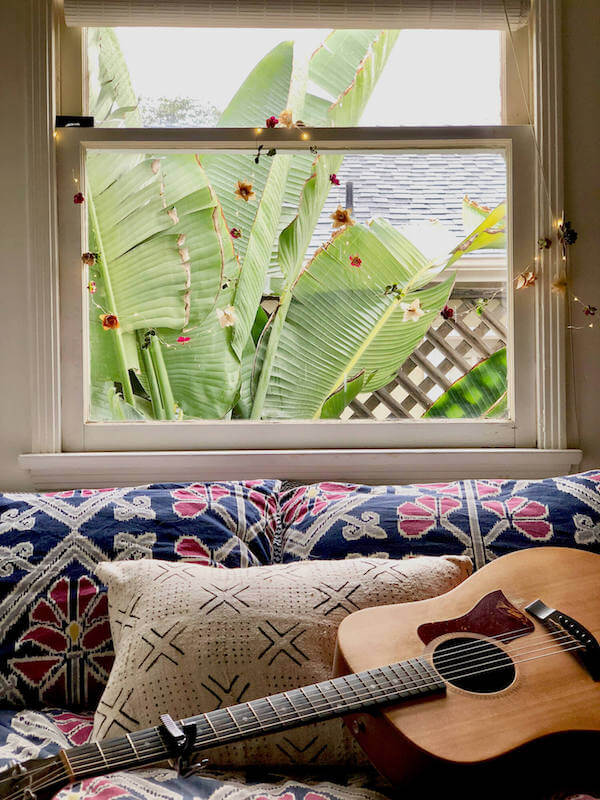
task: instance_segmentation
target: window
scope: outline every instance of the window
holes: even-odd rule
[[[276,439],[278,447],[534,446],[536,438],[534,362],[534,293],[515,291],[515,278],[533,259],[534,150],[528,129],[507,124],[502,35],[498,31],[366,30],[87,29],[87,96],[98,127],[58,131],[62,326],[63,445],[66,450],[262,447]],[[194,82],[194,63],[198,74],[219,76]],[[86,202],[72,203],[79,190]]]

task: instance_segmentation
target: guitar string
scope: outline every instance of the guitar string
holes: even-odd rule
[[[56,780],[65,776],[65,770],[63,764],[57,764],[56,767],[52,768],[41,781],[35,784],[31,782],[28,788],[34,793],[39,790],[53,785]],[[515,664],[522,663],[577,649],[583,649],[583,645],[578,645],[571,648],[560,648],[544,655],[533,656],[530,658],[517,660],[513,662]],[[169,758],[169,754],[167,754],[162,747],[156,751],[145,753],[143,758],[152,758],[155,756],[162,756],[161,760]],[[236,731],[233,735],[223,736],[221,742],[214,742],[215,747],[229,740],[239,738],[239,732]],[[22,798],[23,792],[17,791],[5,796],[4,800],[18,800]],[[270,728],[279,726],[281,723],[279,720],[274,723],[263,725],[258,732],[259,734]],[[497,667],[492,667],[485,670],[479,670],[471,674],[478,674],[495,669]],[[383,692],[379,697],[385,697],[387,692]],[[110,766],[107,759],[106,765]],[[372,698],[375,695],[368,695]],[[210,743],[209,739],[206,743]]]
[[[462,666],[445,677],[446,681],[452,678],[463,678],[483,672],[495,669],[504,664],[504,652],[499,657],[485,661],[473,671],[464,673],[465,668],[468,670],[472,668],[472,664]],[[361,701],[366,698],[374,698],[378,699],[390,693],[390,689],[374,692],[370,690],[354,690],[348,686],[354,696],[344,698],[340,691],[341,699]],[[329,708],[331,702],[339,702],[339,698],[334,695],[329,700],[323,692],[325,703],[319,701],[311,704],[311,711],[319,712]],[[88,763],[95,762],[96,758],[92,756],[91,761],[88,753],[75,757],[74,753],[70,760],[74,767],[84,768]],[[403,684],[408,689],[423,689],[436,684],[432,681],[410,679]],[[131,746],[123,741],[123,747],[105,754],[108,759],[118,758],[127,752],[131,752]],[[142,748],[145,744],[150,744],[150,740],[155,740],[158,730],[155,726],[146,735],[146,743],[143,739],[136,739],[135,746]],[[525,655],[533,653],[541,653],[550,646],[547,642],[543,648],[524,649],[510,655]],[[278,722],[284,722],[297,717],[297,711],[278,715]],[[230,730],[236,735],[241,732],[232,719],[232,724],[224,730],[224,736]],[[571,649],[584,649],[582,645],[577,644],[574,648],[561,648],[552,652],[566,652]],[[211,733],[208,737],[197,739],[196,743],[202,744],[214,739]],[[494,664],[486,670],[480,669],[487,664]],[[142,753],[142,757],[149,757],[151,752]],[[520,663],[514,659],[512,663]],[[262,729],[258,728],[258,733]]]
[[[478,646],[484,646],[490,639],[498,641],[505,639],[514,638],[517,633],[522,630],[529,630],[529,626],[525,628],[518,629],[509,633],[485,639],[480,639],[467,645],[463,644],[448,648],[447,652],[454,650],[468,650]],[[153,727],[147,732],[145,737],[137,740],[137,744],[142,747],[155,737],[158,732],[158,727]],[[560,637],[567,638],[571,635],[567,632],[557,631],[555,632],[547,632],[544,638]],[[71,758],[73,760],[77,759],[77,766],[84,766],[88,755],[82,754],[80,757],[73,754]],[[424,687],[428,684],[416,682],[413,678],[409,681],[410,688],[417,687]],[[356,699],[361,699],[360,694],[351,689]],[[456,656],[452,659],[444,659],[445,663],[451,660],[456,660]],[[92,747],[95,745],[91,744],[81,746],[84,747]],[[529,640],[527,644],[533,644],[532,640]],[[151,755],[147,752],[146,757]],[[128,744],[126,748],[131,749]],[[37,768],[41,771],[44,768]],[[315,708],[317,712],[320,710]],[[516,655],[516,652],[511,655]]]
[[[537,637],[536,640],[527,642],[527,648],[520,648],[510,654],[511,656],[517,656],[531,652],[535,650],[528,650],[529,646],[535,642],[537,644],[541,640],[547,637]],[[459,671],[472,668],[474,663],[476,663],[483,658],[483,664],[478,666],[483,666],[487,663],[493,663],[493,661],[486,661],[487,656],[485,655],[470,661],[469,665],[461,665]],[[87,758],[87,754],[81,754],[77,756],[73,753],[72,761],[77,760],[77,765],[83,765]],[[411,678],[407,684],[408,688],[425,687],[422,683]],[[555,637],[553,641],[562,641],[562,644],[570,638],[570,634],[566,633],[562,633]],[[146,735],[147,739],[154,738],[159,729],[153,726]],[[439,658],[437,663],[441,666],[456,660],[456,656],[450,659]],[[477,643],[481,647],[485,647],[487,640],[478,640]],[[144,746],[144,738],[137,740],[136,744]],[[131,746],[123,742],[123,747],[128,750],[131,750]],[[503,660],[502,655],[498,656],[500,662]],[[360,699],[359,693],[355,693],[358,699]],[[546,649],[547,645],[541,649]],[[112,751],[115,755],[117,751]]]
[[[75,753],[72,757],[73,762],[78,762],[76,763],[72,764],[78,768],[85,768],[86,764],[91,762],[87,754],[79,756],[74,759]],[[157,729],[153,727],[148,733],[145,738],[146,740],[145,742],[144,739],[137,741],[137,745],[141,748],[150,743],[150,740],[155,740]],[[120,747],[119,749],[108,754],[108,758],[114,761],[115,759],[119,760],[121,758],[123,750]],[[474,646],[485,646],[487,639],[481,639],[474,643],[473,642],[469,645],[462,645],[462,649],[470,649]],[[425,688],[427,683],[421,683],[410,680],[410,688]],[[552,632],[548,634],[551,638],[558,635],[568,639],[571,634],[560,632]],[[489,637],[498,640],[504,638],[514,638],[516,631],[511,632],[511,633],[496,637]],[[359,701],[362,699],[359,693],[355,690],[351,690],[355,696]],[[323,696],[325,700],[325,707],[329,707],[329,702],[331,702],[323,692]],[[154,753],[149,751],[141,755],[145,758],[151,757]],[[281,721],[286,721],[279,715],[276,725]],[[461,649],[460,645],[448,649],[450,650]],[[456,655],[453,659],[445,659],[446,663],[451,660],[456,660]],[[344,699],[355,699],[353,698],[344,698],[341,692],[339,692],[340,696]],[[315,707],[314,709],[318,714],[321,709]],[[234,738],[238,731],[233,728],[234,734]],[[131,747],[127,745],[127,750],[131,751]],[[372,696],[372,692],[367,692],[367,695]],[[295,717],[296,715],[295,713],[288,716]],[[533,642],[531,640],[527,644],[532,644]],[[516,655],[519,653],[516,652],[511,655]],[[62,771],[62,768],[59,768],[59,771]],[[530,628],[526,628],[527,631]],[[385,690],[383,694],[386,694]],[[92,761],[96,761],[93,758]]]

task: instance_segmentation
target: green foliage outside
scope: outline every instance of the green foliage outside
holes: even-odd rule
[[[261,157],[257,165],[249,153],[159,154],[90,152],[87,165],[87,197],[90,227],[90,248],[98,257],[89,274],[97,288],[90,301],[91,419],[335,419],[359,392],[370,392],[386,385],[418,344],[451,295],[455,274],[441,274],[464,253],[483,247],[503,246],[504,204],[488,214],[469,209],[472,233],[442,261],[433,264],[384,219],[343,227],[306,263],[307,248],[331,187],[330,174],[339,171],[344,156],[309,152]],[[305,65],[295,62],[293,42],[281,42],[256,65],[220,117],[217,126],[256,127],[285,109],[309,126],[356,126],[395,43],[398,31],[333,31]],[[98,93],[90,100],[95,117],[104,125],[141,125],[140,110],[116,36],[111,29],[96,29],[90,42],[96,55]],[[260,306],[266,279],[275,267],[280,277],[278,306],[269,317]],[[246,182],[251,173],[253,197],[246,203],[235,194],[238,179]],[[104,330],[101,318],[108,314],[116,316],[119,326]],[[187,109],[163,107],[156,112],[167,115]],[[353,256],[360,255],[361,267],[351,265]],[[230,234],[234,227],[242,232],[238,239]]]

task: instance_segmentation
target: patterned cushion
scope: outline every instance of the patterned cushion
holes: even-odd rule
[[[457,586],[472,572],[469,558],[422,558],[399,561],[370,559],[306,562],[231,570],[215,570],[204,566],[153,561],[115,562],[98,566],[98,575],[108,584],[111,629],[120,627],[115,664],[95,715],[94,738],[102,739],[153,726],[164,712],[178,719],[329,679],[339,624],[349,613],[363,608],[435,597]],[[363,756],[338,717],[269,736],[260,736],[205,751],[210,764],[224,766],[263,765],[346,765]],[[225,715],[225,728],[218,728],[221,733],[235,731],[231,718]]]
[[[333,559],[357,556],[374,556],[401,558],[410,555],[464,554],[470,556],[477,568],[494,558],[517,549],[547,545],[578,547],[600,552],[600,471],[595,470],[579,474],[540,480],[469,480],[446,483],[399,486],[373,486],[327,483],[297,487],[281,494],[282,532],[278,549],[284,562],[302,559]]]
[[[159,484],[133,488],[90,490],[82,489],[48,493],[7,493],[0,496],[0,705],[35,708],[43,704],[65,705],[71,708],[94,707],[108,678],[113,659],[113,646],[108,622],[106,592],[94,573],[99,561],[150,558],[191,561],[233,567],[266,564],[272,561],[272,541],[277,525],[277,503],[278,481],[259,480],[246,482]]]

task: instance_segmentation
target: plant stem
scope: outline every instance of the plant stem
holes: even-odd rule
[[[104,287],[110,308],[110,312],[119,318],[118,310],[116,305],[109,272],[108,272],[101,234],[91,191],[88,186],[88,206],[94,228],[98,250],[98,262],[104,283]],[[114,341],[121,384],[125,401],[133,405],[134,399],[127,363],[121,328],[110,331],[114,337]]]
[[[148,347],[144,346],[144,336],[142,331],[137,330],[137,339],[140,350],[143,366],[148,382],[148,386],[155,418],[159,420],[165,419],[165,411],[162,404],[161,396],[156,374],[150,353]]]
[[[156,336],[153,336],[149,349],[159,386],[166,420],[175,420],[175,402],[170,383],[160,344]]]

